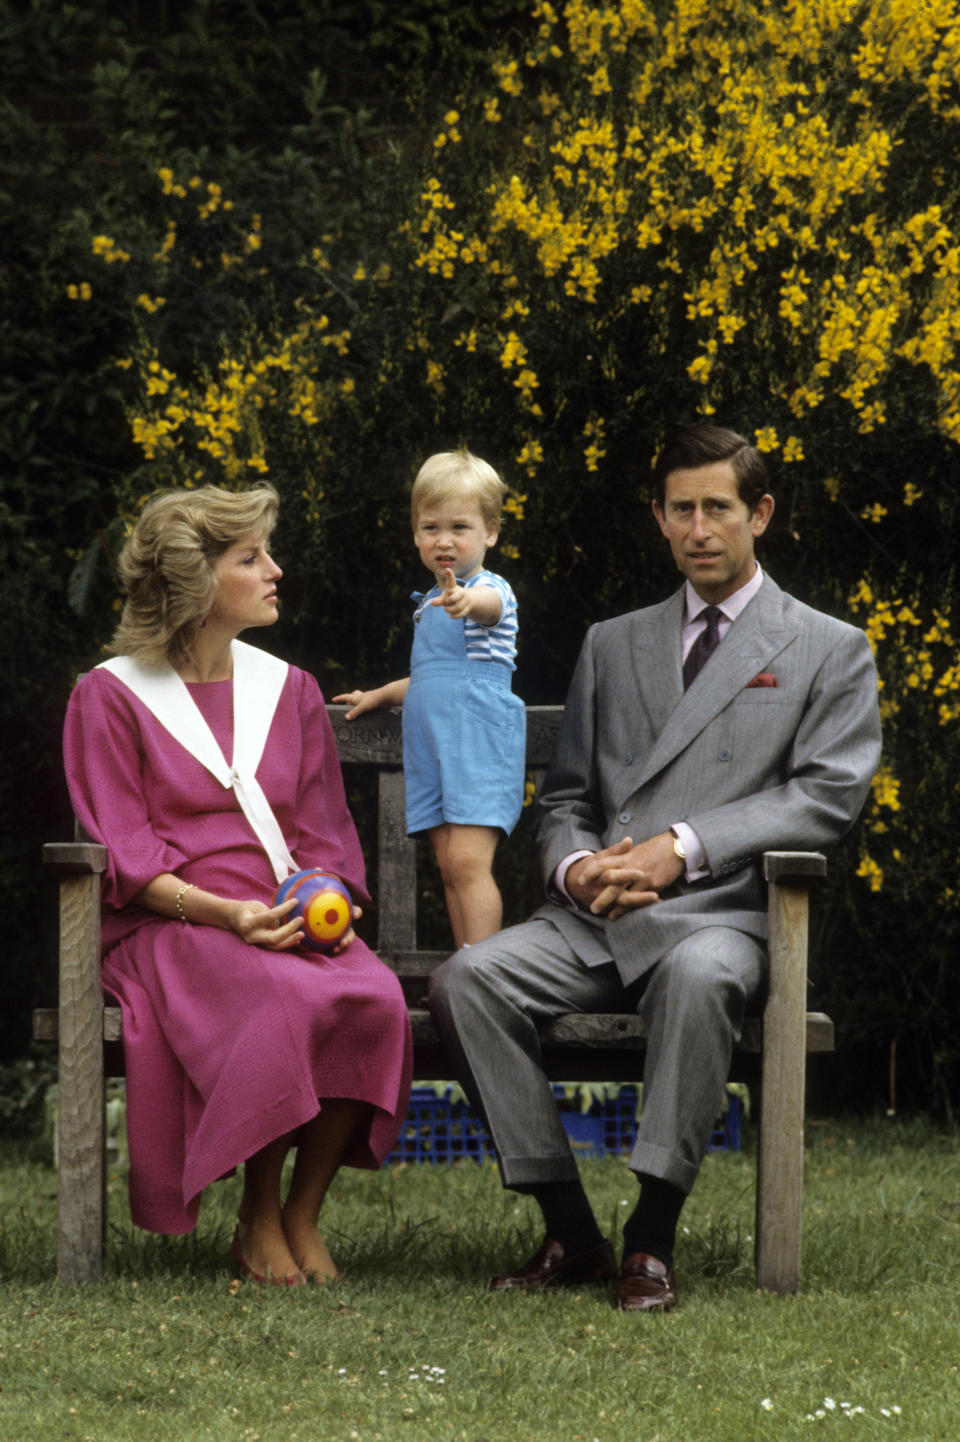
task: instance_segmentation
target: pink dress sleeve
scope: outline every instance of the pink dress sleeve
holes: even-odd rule
[[[108,848],[108,864],[101,893],[105,904],[122,909],[158,874],[177,871],[185,859],[183,853],[158,836],[151,823],[144,795],[142,775],[143,754],[141,736],[130,708],[104,673],[93,671],[80,680],[69,701],[64,730],[64,762],[68,787],[76,817],[90,837]]]
[[[302,749],[297,804],[298,841],[292,852],[301,867],[319,866],[329,870],[345,881],[356,903],[368,902],[363,858],[354,823],[348,808],[335,738],[318,684],[310,673],[299,672],[300,690],[298,703],[302,730]]]

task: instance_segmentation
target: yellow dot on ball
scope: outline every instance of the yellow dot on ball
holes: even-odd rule
[[[304,914],[304,921],[308,934],[318,941],[335,940],[350,922],[350,907],[345,898],[338,893],[330,891],[322,891],[311,897]]]

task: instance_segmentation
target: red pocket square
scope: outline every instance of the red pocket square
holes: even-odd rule
[[[756,675],[752,680],[747,683],[746,689],[755,688],[774,687],[778,686],[777,678],[771,673],[762,672]]]

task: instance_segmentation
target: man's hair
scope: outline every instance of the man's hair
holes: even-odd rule
[[[508,488],[490,464],[466,450],[435,453],[423,463],[414,482],[411,494],[411,518],[413,529],[417,529],[419,513],[423,509],[449,500],[460,499],[475,502],[486,526],[499,529],[502,503]]]
[[[231,546],[251,533],[268,540],[275,523],[279,499],[274,487],[264,483],[238,493],[213,486],[160,492],[147,502],[119,557],[118,572],[126,592],[124,610],[109,649],[115,654],[130,654],[147,665],[180,664],[188,659],[195,629],[210,610],[216,591],[215,563]]]
[[[730,429],[704,424],[681,427],[668,438],[655,462],[653,476],[656,499],[662,508],[665,503],[666,480],[669,474],[679,469],[694,469],[717,462],[730,461],[736,478],[739,496],[752,514],[763,495],[769,492],[769,477],[763,457],[742,435]]]

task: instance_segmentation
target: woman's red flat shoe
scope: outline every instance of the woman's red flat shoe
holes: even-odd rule
[[[230,1248],[231,1257],[243,1276],[254,1283],[278,1287],[297,1287],[306,1285],[308,1280],[305,1274],[299,1270],[293,1275],[284,1277],[258,1274],[249,1265],[243,1256],[239,1236],[239,1228],[234,1233]]]

